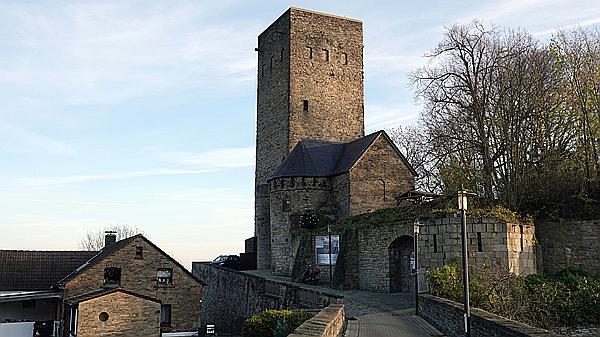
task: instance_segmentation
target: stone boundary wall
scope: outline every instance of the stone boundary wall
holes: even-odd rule
[[[344,305],[341,303],[334,303],[322,310],[314,317],[306,321],[301,325],[291,334],[287,337],[303,337],[307,336],[316,337],[340,337],[344,327],[345,319],[345,314]]]
[[[549,221],[541,220],[536,223],[536,235],[539,241],[542,254],[542,258],[541,265],[544,272],[555,273],[568,268],[581,270],[591,274],[600,274],[600,219],[598,220],[575,220]]]
[[[322,292],[301,287],[293,283],[270,280],[260,276],[212,265],[207,262],[194,262],[192,266],[192,273],[209,286],[204,287],[203,306],[203,312],[201,324],[201,332],[206,332],[206,324],[214,324],[216,334],[238,334],[242,331],[244,320],[262,311],[272,309],[276,310],[301,309],[321,309],[342,299],[341,296]]]
[[[504,337],[557,337],[560,336],[551,332],[511,320],[476,308],[471,308],[471,337],[478,337],[495,336]],[[426,294],[419,295],[419,315],[426,320],[446,336],[451,337],[456,337],[463,336],[463,305],[459,303],[446,299]]]

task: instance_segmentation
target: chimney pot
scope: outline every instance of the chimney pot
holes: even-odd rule
[[[105,231],[105,243],[104,247],[106,247],[116,242],[116,231]]]

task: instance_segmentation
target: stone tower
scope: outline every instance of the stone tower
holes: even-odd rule
[[[255,207],[255,234],[257,238],[257,263],[259,269],[269,269],[271,262],[271,230],[270,215],[269,188],[266,182],[269,177],[301,139],[310,139],[337,142],[347,142],[364,136],[363,38],[362,23],[357,20],[295,8],[290,8],[258,37],[257,135],[256,142]]]

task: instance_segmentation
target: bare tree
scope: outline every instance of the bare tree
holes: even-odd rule
[[[97,251],[103,248],[105,244],[105,231],[112,231],[116,232],[117,240],[120,240],[139,234],[147,235],[137,227],[128,225],[111,225],[96,231],[88,231],[79,243],[79,249],[89,251]]]

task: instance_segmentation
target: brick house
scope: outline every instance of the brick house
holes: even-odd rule
[[[202,304],[202,290],[203,284],[184,267],[142,235],[138,235],[114,242],[114,236],[107,235],[107,245],[85,263],[58,282],[58,286],[63,289],[66,306],[63,316],[65,322],[64,329],[64,336],[68,336],[72,327],[78,327],[78,333],[85,333],[82,327],[96,327],[105,323],[100,320],[100,313],[118,309],[117,303],[131,303],[130,309],[136,307],[135,302],[160,302],[160,328],[161,332],[182,331],[198,331]],[[77,299],[103,290],[122,289],[119,293],[104,294],[94,299],[98,311],[97,315],[80,315]],[[115,302],[108,299],[117,295],[122,297],[122,301]],[[138,336],[147,336],[144,332]],[[130,323],[135,324],[132,318]]]

